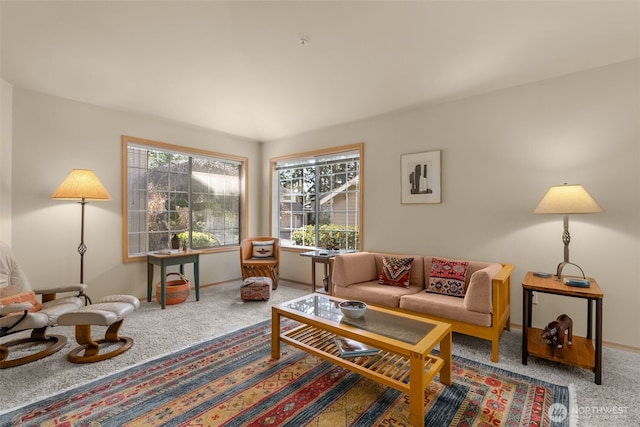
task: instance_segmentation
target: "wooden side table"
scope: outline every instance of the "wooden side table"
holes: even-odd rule
[[[534,276],[532,272],[528,272],[522,282],[523,294],[523,322],[522,345],[522,362],[525,366],[529,355],[592,370],[595,374],[595,383],[601,385],[602,361],[602,312],[604,295],[595,279],[589,278],[591,285],[587,288],[569,286],[555,276],[546,278]],[[561,350],[547,344],[541,336],[543,329],[532,327],[532,291],[538,292],[587,299],[587,330],[586,337],[577,336],[574,330],[572,346],[565,344]],[[593,304],[594,300],[596,309],[595,316],[595,340],[592,340]]]
[[[147,253],[147,301],[151,302],[154,269],[154,265],[160,266],[161,280],[161,306],[164,310],[166,306],[166,266],[179,265],[180,273],[184,275],[184,264],[194,263],[194,284],[196,296],[196,301],[199,301],[199,256],[203,251],[189,249],[186,251],[181,251],[169,254],[161,254],[157,252],[151,252]]]
[[[331,294],[331,290],[330,286],[332,273],[333,259],[339,251],[319,250],[313,250],[315,251],[304,252],[300,254],[302,256],[311,257],[312,263],[312,292],[316,292],[316,263],[320,263],[324,265],[324,271],[323,280],[324,290],[330,294]]]
[[[316,263],[324,264],[324,271],[323,280],[324,290],[330,295],[332,294],[331,283],[332,277],[333,261],[335,257],[340,254],[355,252],[355,250],[315,250],[301,253],[300,256],[310,257],[312,261],[312,292],[316,292]]]

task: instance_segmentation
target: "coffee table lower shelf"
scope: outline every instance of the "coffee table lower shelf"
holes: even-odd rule
[[[337,334],[308,325],[303,325],[280,335],[280,340],[297,348],[367,377],[405,393],[411,395],[410,379],[412,358],[381,349],[374,355],[346,358],[342,357],[334,341]],[[423,371],[423,384],[429,384],[441,370],[444,365],[444,359],[433,355],[424,356]]]

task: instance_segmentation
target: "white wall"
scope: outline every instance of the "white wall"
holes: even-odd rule
[[[113,201],[88,203],[86,207],[85,240],[88,248],[85,258],[85,281],[90,287],[90,295],[94,298],[116,293],[129,293],[146,298],[146,263],[140,262],[123,264],[121,254],[121,194],[121,134],[246,157],[249,161],[249,188],[258,188],[259,143],[204,129],[111,110],[15,88],[13,112],[13,226],[13,250],[35,287],[52,287],[63,283],[78,283],[80,258],[76,249],[80,241],[81,210],[78,203],[51,200],[50,195],[73,168],[86,168],[94,170],[112,196]],[[240,278],[238,251],[201,255],[201,285]],[[249,206],[259,206],[259,191],[249,191]],[[258,216],[249,218],[249,233],[257,233]],[[159,272],[156,268],[154,284],[159,280]],[[191,277],[192,270],[189,264],[185,272]]]
[[[562,258],[562,218],[531,213],[550,185],[566,182],[583,184],[606,211],[601,214],[571,217],[571,260],[582,266],[587,274],[597,278],[604,292],[604,340],[640,348],[640,298],[640,61],[632,61],[431,107],[409,110],[263,144],[197,128],[96,107],[15,88],[13,92],[11,227],[13,248],[34,284],[51,286],[78,281],[80,208],[77,204],[50,200],[50,195],[72,168],[93,168],[113,196],[113,201],[87,205],[85,281],[91,285],[93,297],[122,292],[145,296],[146,273],[144,263],[121,263],[120,134],[128,135],[249,157],[249,234],[269,233],[268,208],[269,180],[267,163],[272,157],[364,141],[364,245],[365,249],[425,254],[515,263],[512,287],[512,322],[521,323],[521,281],[527,271],[553,271]],[[442,149],[442,204],[433,205],[400,205],[400,154]],[[540,326],[564,312],[573,317],[579,332],[584,330],[585,302],[540,295],[540,304],[534,308],[534,323]],[[202,283],[213,283],[240,277],[236,252],[203,256]],[[281,277],[308,283],[311,262],[294,252],[284,252]],[[7,171],[3,145],[2,172]]]
[[[11,164],[12,152],[12,106],[13,86],[4,80],[0,79],[0,239],[10,245],[12,236],[11,229],[11,174],[12,168]]]
[[[511,263],[517,265],[512,280],[512,323],[522,324],[521,281],[527,271],[554,271],[563,256],[561,216],[533,215],[532,211],[550,186],[566,182],[582,184],[606,211],[600,214],[570,217],[571,259],[597,280],[604,293],[604,340],[640,348],[640,223],[640,89],[639,84],[640,62],[636,60],[435,106],[410,110],[271,142],[264,145],[264,160],[287,154],[364,141],[364,249],[403,253],[423,254]],[[400,205],[400,156],[404,154],[442,149],[442,204]],[[540,295],[540,303],[534,307],[534,324],[541,327],[562,312],[572,316],[580,336],[586,329],[586,303],[582,300]],[[294,252],[283,252],[281,277],[309,282],[310,261]],[[268,171],[264,169],[261,191],[268,192]],[[269,230],[268,217],[261,218],[263,230]],[[269,209],[266,198],[262,207]]]

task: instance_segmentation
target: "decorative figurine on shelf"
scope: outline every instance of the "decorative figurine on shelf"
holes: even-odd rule
[[[553,345],[557,348],[563,348],[566,330],[568,333],[567,345],[572,345],[572,320],[567,314],[562,314],[554,321],[550,322],[544,330],[541,336],[547,340],[547,344]]]
[[[175,233],[171,240],[171,248],[174,249],[179,249],[180,247],[180,238]]]

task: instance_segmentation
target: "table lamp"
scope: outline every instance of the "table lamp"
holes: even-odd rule
[[[80,269],[80,283],[83,283],[84,257],[87,247],[84,242],[84,228],[85,204],[89,201],[108,201],[112,199],[110,195],[93,171],[85,169],[74,169],[51,196],[52,199],[65,200],[78,200],[82,207],[81,214],[81,241],[78,250],[81,258]]]
[[[577,267],[585,278],[584,271],[576,264],[569,261],[569,250],[570,236],[568,226],[569,222],[568,217],[569,214],[575,214],[598,213],[603,211],[602,209],[586,190],[579,184],[565,184],[563,185],[552,186],[545,195],[533,212],[535,214],[560,214],[564,215],[563,221],[564,227],[562,238],[564,245],[564,261],[558,264],[556,277],[560,279],[564,267],[569,264]]]

